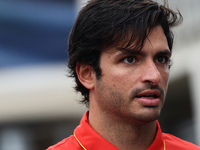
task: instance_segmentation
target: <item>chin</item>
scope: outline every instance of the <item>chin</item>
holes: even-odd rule
[[[160,110],[150,110],[152,111],[148,111],[141,113],[143,114],[138,114],[134,116],[135,118],[135,120],[139,121],[137,122],[146,123],[151,122],[157,120],[160,115]]]
[[[154,121],[158,119],[159,115],[155,116],[146,116],[139,118],[138,119],[142,122],[150,122]]]

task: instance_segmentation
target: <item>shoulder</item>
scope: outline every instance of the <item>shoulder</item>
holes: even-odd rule
[[[199,148],[198,146],[194,144],[183,140],[170,134],[163,133],[163,137],[166,147],[166,149],[175,149],[188,150],[192,150],[190,149],[195,150],[200,150],[200,146]]]
[[[52,146],[51,146],[47,149],[45,150],[67,150],[65,149],[70,150],[78,150],[82,148],[80,146],[73,135],[72,135],[69,137],[64,139],[56,144]]]

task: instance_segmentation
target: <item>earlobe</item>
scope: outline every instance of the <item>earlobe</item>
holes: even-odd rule
[[[92,89],[94,86],[94,81],[95,73],[93,69],[90,65],[83,63],[77,63],[76,66],[76,72],[79,80],[85,88],[90,89]]]

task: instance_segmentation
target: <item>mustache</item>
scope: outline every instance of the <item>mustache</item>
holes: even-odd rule
[[[162,97],[164,94],[164,90],[158,85],[154,85],[148,84],[146,85],[144,86],[146,87],[135,89],[130,93],[130,97],[128,98],[132,99],[137,95],[146,90],[158,90],[161,94]]]

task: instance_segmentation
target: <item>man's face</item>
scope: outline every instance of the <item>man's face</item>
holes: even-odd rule
[[[141,51],[127,50],[119,51],[114,47],[102,52],[100,59],[100,67],[102,71],[102,75],[101,79],[97,80],[94,89],[95,95],[98,105],[102,112],[108,114],[114,118],[120,119],[122,120],[137,123],[153,121],[158,118],[159,115],[164,103],[167,90],[169,74],[169,62],[171,54],[168,45],[166,37],[163,30],[161,26],[157,26],[159,27],[155,27],[149,35]]]

